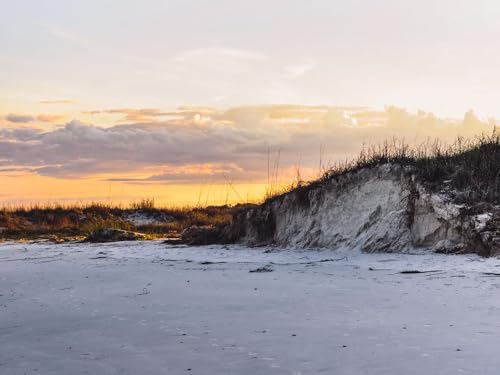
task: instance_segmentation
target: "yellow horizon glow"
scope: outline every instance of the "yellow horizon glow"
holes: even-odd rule
[[[36,175],[24,175],[22,176],[2,176],[2,186],[0,190],[0,206],[7,207],[60,204],[64,205],[98,203],[127,206],[132,203],[148,198],[154,199],[156,207],[183,207],[217,205],[245,203],[258,203],[264,198],[269,186],[264,183],[205,184],[176,185],[172,184],[164,185],[153,184],[145,185],[137,185],[114,182],[108,182],[91,178],[84,178],[76,180],[59,179]]]

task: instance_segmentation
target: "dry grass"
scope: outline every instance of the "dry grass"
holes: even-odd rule
[[[412,147],[403,141],[393,139],[377,146],[373,146],[363,149],[357,159],[338,163],[325,172],[319,179],[308,183],[299,181],[266,199],[271,200],[280,195],[292,191],[306,194],[310,189],[346,174],[366,168],[371,168],[384,164],[394,164],[412,167],[417,178],[431,190],[440,190],[445,188],[452,194],[458,203],[473,204],[483,202],[495,204],[500,204],[500,135],[494,130],[491,135],[483,135],[473,139],[458,138],[453,144],[447,145],[437,140]]]
[[[97,229],[110,228],[138,231],[160,237],[177,235],[190,225],[216,225],[230,221],[234,210],[242,206],[212,206],[201,208],[155,208],[153,200],[143,200],[128,207],[98,203],[94,203],[87,205],[35,205],[19,207],[5,207],[0,209],[0,238],[9,238],[13,239],[41,237],[51,235],[66,237],[84,236]],[[157,220],[154,224],[135,225],[127,219],[128,215],[138,213]]]

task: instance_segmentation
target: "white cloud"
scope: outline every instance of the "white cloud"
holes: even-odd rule
[[[285,66],[284,70],[285,72],[285,77],[292,78],[300,77],[301,76],[305,74],[314,69],[317,65],[316,61],[310,58],[304,58],[301,62],[291,65]]]
[[[246,50],[238,49],[215,47],[209,47],[205,48],[200,48],[183,51],[172,58],[173,61],[181,62],[185,62],[194,60],[198,61],[201,59],[221,58],[220,57],[235,59],[240,60],[265,60],[267,57],[259,52]]]
[[[86,44],[87,42],[83,37],[67,30],[65,30],[61,28],[54,25],[41,24],[40,26],[44,28],[48,33],[49,35],[53,37],[64,41],[76,43],[81,44]]]

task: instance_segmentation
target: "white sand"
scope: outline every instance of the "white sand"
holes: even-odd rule
[[[262,250],[237,247],[174,248],[155,242],[94,245],[0,244],[0,374],[249,374],[498,374],[500,361],[497,348],[500,343],[500,278],[484,276],[481,272],[500,272],[498,260],[467,256],[388,254],[363,254],[352,251],[281,251],[266,253]],[[274,273],[248,273],[252,269],[271,263]],[[442,270],[423,274],[399,274],[400,270]],[[329,262],[317,262],[326,259],[342,259]],[[225,263],[199,264],[204,261]]]

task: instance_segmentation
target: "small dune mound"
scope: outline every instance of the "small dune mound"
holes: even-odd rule
[[[88,242],[96,242],[94,243],[103,242],[131,241],[141,240],[145,240],[147,235],[140,233],[136,232],[110,228],[104,228],[102,229],[98,229],[89,233],[85,240]]]
[[[220,234],[220,229],[216,226],[191,226],[183,231],[181,235],[181,239],[184,244],[191,245],[206,245],[218,242]]]

